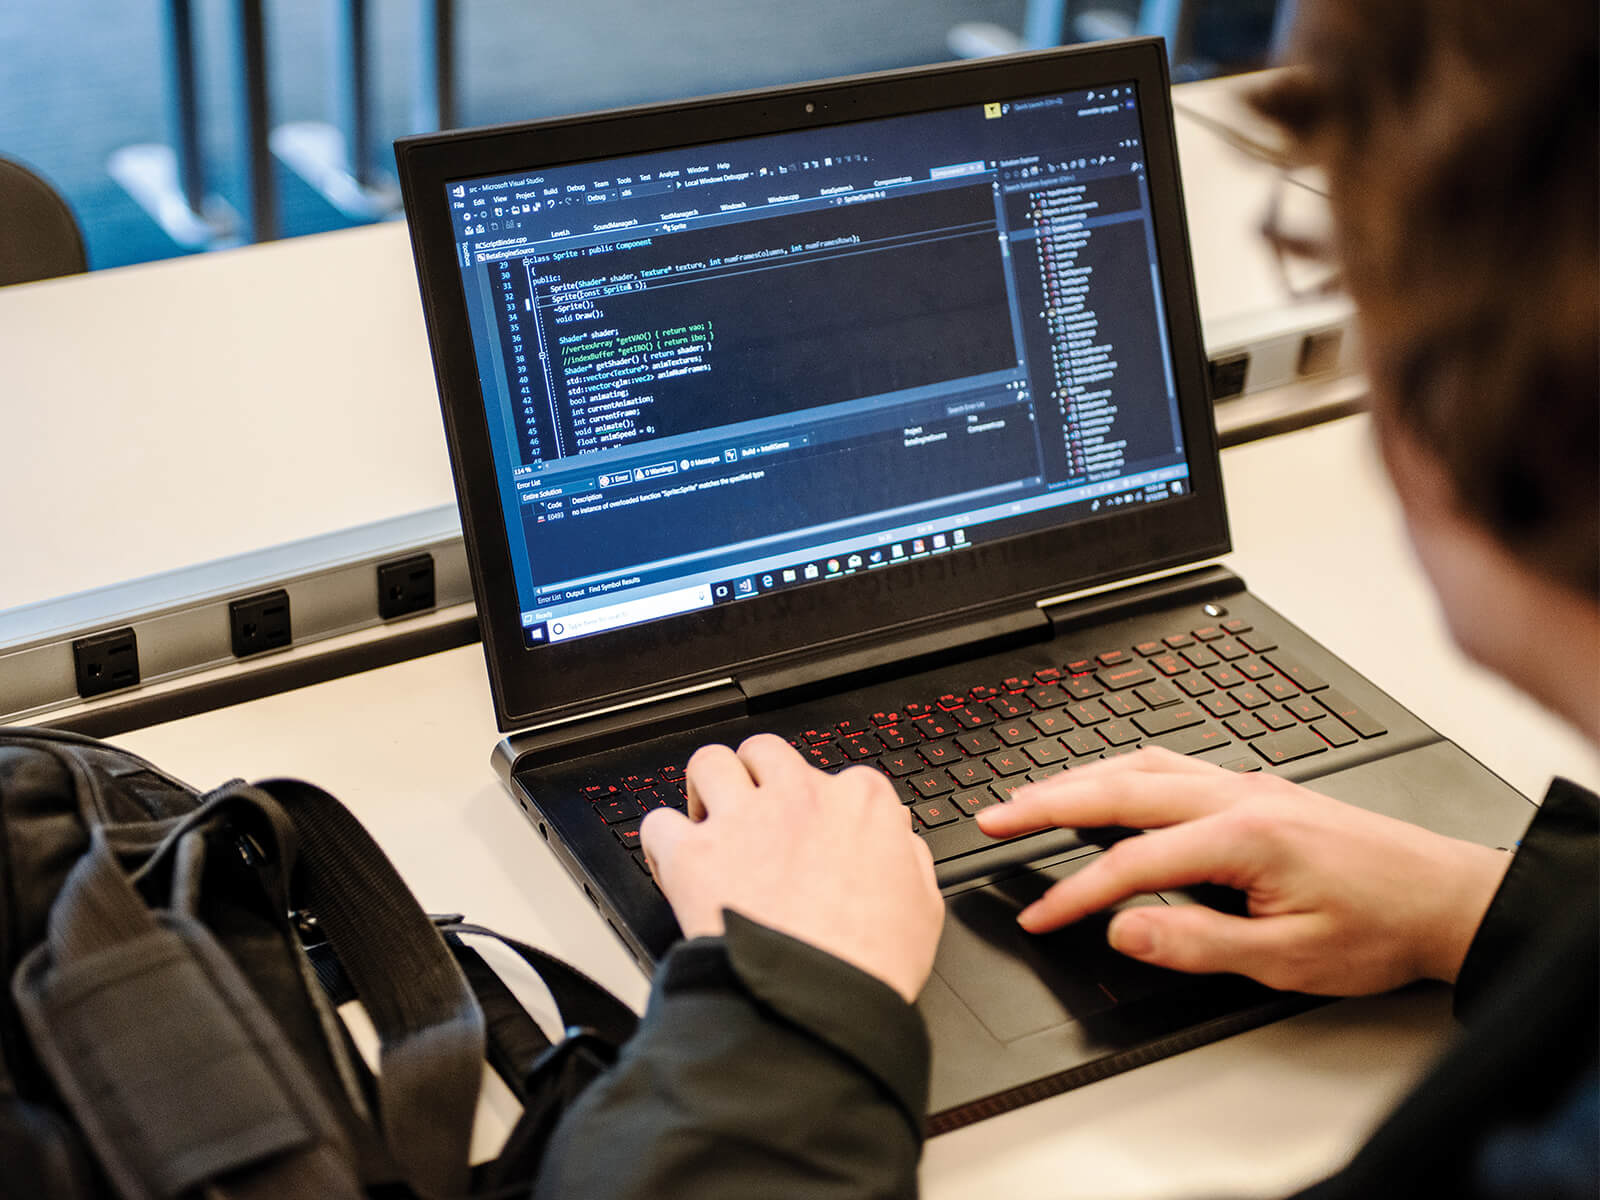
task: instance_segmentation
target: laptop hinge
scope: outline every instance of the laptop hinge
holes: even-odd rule
[[[1223,597],[1244,590],[1244,581],[1223,567],[1208,565],[1040,600],[1028,608],[993,614],[953,627],[947,625],[849,649],[830,648],[828,652],[741,675],[737,682],[729,677],[604,708],[508,735],[497,746],[492,759],[502,779],[527,766],[598,752],[800,701],[808,696],[925,669],[943,661],[980,655],[1048,638],[1068,628],[1169,606]]]
[[[754,711],[766,710],[846,686],[861,686],[877,679],[905,675],[946,661],[989,653],[1014,645],[1045,640],[1050,632],[1048,622],[1036,607],[991,614],[956,626],[945,625],[853,647],[834,646],[800,660],[790,659],[777,666],[741,674],[738,681]]]
[[[499,742],[492,757],[495,769],[505,782],[517,770],[547,762],[631,745],[645,739],[742,716],[748,712],[745,695],[731,678],[723,678],[570,717],[508,735]]]
[[[1182,604],[1214,600],[1244,591],[1246,586],[1241,578],[1228,569],[1212,564],[1177,571],[1106,588],[1099,588],[1040,600],[1037,605],[1048,620],[1053,633],[1059,634],[1069,629]]]

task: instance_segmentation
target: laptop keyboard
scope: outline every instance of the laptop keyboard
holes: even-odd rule
[[[998,843],[983,834],[972,817],[982,809],[1007,799],[1016,788],[1092,761],[1157,745],[1241,772],[1281,765],[1387,733],[1385,727],[1243,619],[1236,618],[1045,668],[934,697],[909,697],[897,709],[842,715],[833,723],[788,732],[788,741],[813,765],[832,772],[857,764],[874,767],[888,776],[938,863]],[[597,815],[644,866],[638,843],[641,818],[654,807],[687,808],[683,766],[665,765],[653,774],[628,776],[582,789]]]

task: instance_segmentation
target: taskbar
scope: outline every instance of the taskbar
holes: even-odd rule
[[[711,586],[713,604],[720,604],[790,587],[842,577],[965,548],[970,545],[966,529],[963,527],[885,543],[823,558],[807,558],[785,565],[714,581]]]
[[[721,572],[674,581],[672,586],[653,589],[649,594],[555,614],[547,612],[523,614],[524,645],[537,647],[589,636],[796,587],[825,582],[971,548],[975,541],[989,542],[1032,532],[1061,520],[1062,507],[1078,508],[1080,519],[1133,505],[1178,498],[1185,493],[1186,472],[1181,469],[1149,474],[1132,486],[1058,506],[1043,520],[1043,510],[1030,506],[1011,513],[986,512],[919,527],[909,533],[901,529],[843,547],[835,545],[816,548],[808,555],[778,560],[764,559],[724,568]]]

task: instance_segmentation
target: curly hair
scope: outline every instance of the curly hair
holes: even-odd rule
[[[1303,0],[1286,70],[1252,99],[1288,133],[1298,159],[1325,167],[1336,224],[1334,249],[1361,317],[1376,410],[1402,426],[1443,461],[1465,510],[1526,564],[1592,599],[1600,597],[1600,172],[1596,5],[1575,0]]]

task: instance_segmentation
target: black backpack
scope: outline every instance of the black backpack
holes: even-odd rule
[[[0,728],[0,954],[10,986],[0,1034],[0,1195],[64,1197],[307,1197],[512,1195],[529,1190],[551,1129],[566,1105],[610,1062],[637,1022],[633,1012],[596,983],[539,950],[501,938],[538,972],[569,1029],[554,1045],[463,935],[493,935],[456,917],[428,917],[368,833],[335,798],[293,779],[228,784],[203,795],[132,754],[77,734]],[[525,1108],[497,1160],[469,1169],[469,1137],[486,1059]],[[380,1071],[369,1072],[335,1007],[354,996],[362,1002],[378,1035]]]

